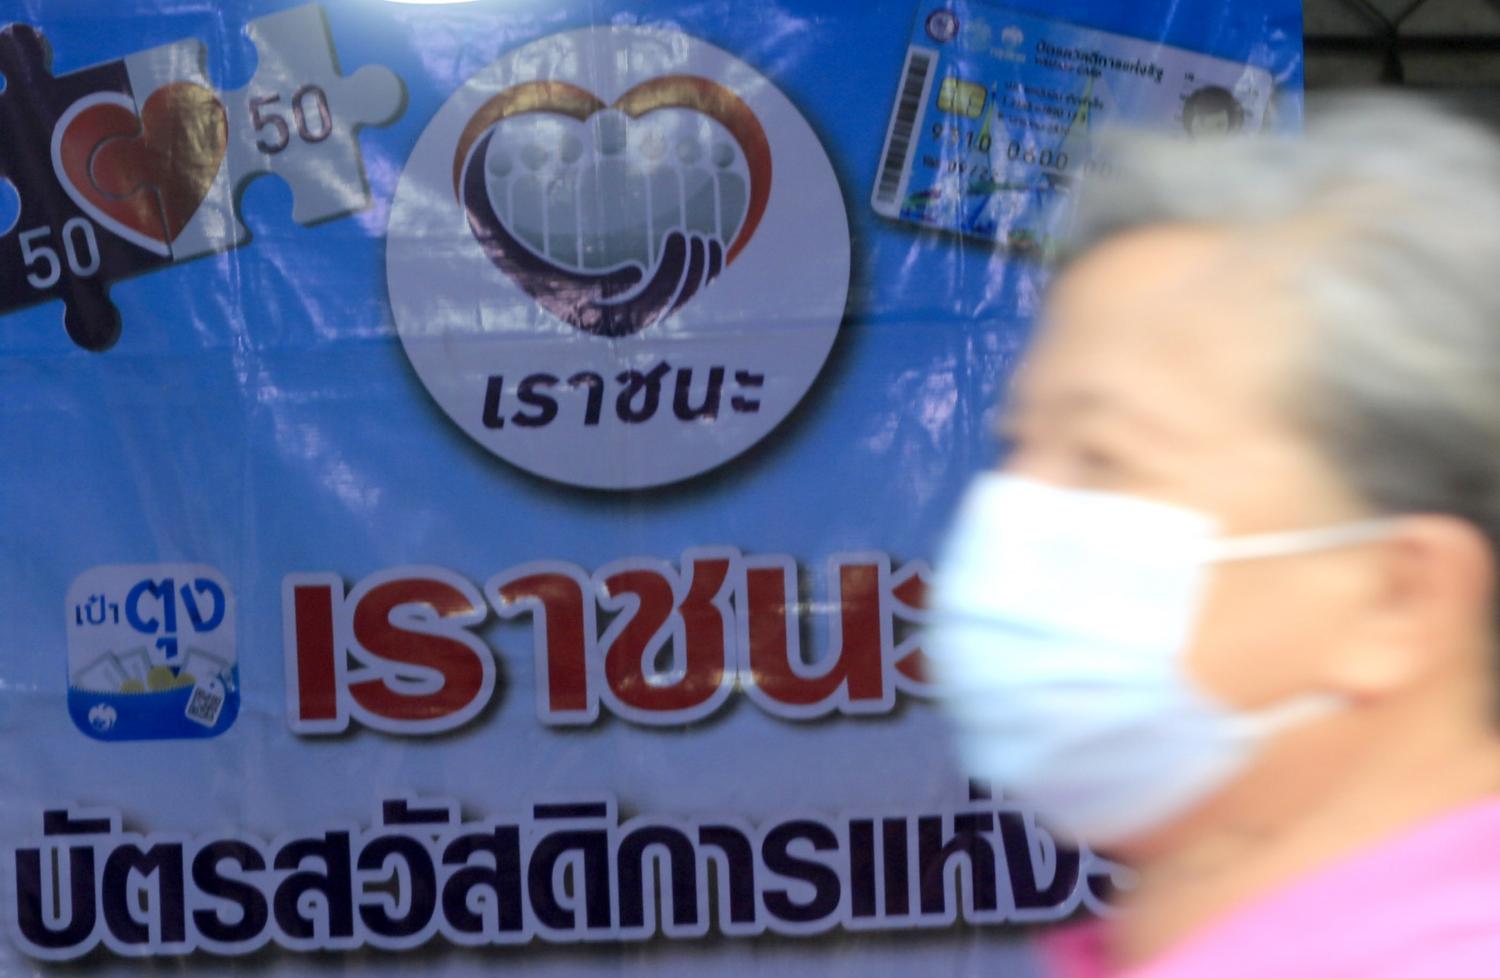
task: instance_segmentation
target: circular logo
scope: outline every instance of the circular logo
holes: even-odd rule
[[[108,732],[114,727],[118,719],[118,713],[113,707],[105,703],[99,703],[91,708],[88,713],[88,721],[93,728],[100,732]]]
[[[1011,48],[1019,47],[1024,41],[1024,34],[1018,26],[1012,25],[1006,27],[1002,32],[1002,42],[1006,47]]]
[[[398,184],[391,213],[386,259],[391,303],[403,346],[422,383],[452,420],[489,451],[536,475],[580,486],[626,490],[674,482],[712,469],[757,443],[790,413],[815,381],[839,331],[848,291],[851,245],[842,194],[827,155],[805,119],[769,80],[728,53],[682,33],[602,26],[554,35],[527,44],[473,75],[439,110],[418,141]]]
[[[926,21],[926,29],[930,37],[941,44],[951,41],[957,34],[959,29],[959,20],[953,12],[946,10],[938,10],[930,14]]]

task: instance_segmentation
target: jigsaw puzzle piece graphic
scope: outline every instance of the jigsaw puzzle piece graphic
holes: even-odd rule
[[[265,172],[280,176],[293,190],[293,219],[304,226],[368,207],[369,191],[357,135],[360,127],[388,123],[402,110],[406,96],[400,79],[384,66],[368,65],[347,76],[340,73],[329,27],[320,6],[311,4],[252,20],[245,29],[260,56],[256,73],[245,88],[219,96],[226,114],[227,143],[224,162],[193,215],[172,238],[171,254],[178,261],[235,247],[249,236],[236,210],[243,184]],[[125,59],[135,97],[145,105],[164,87],[174,84],[206,85],[203,45],[190,41],[149,50]]]
[[[27,25],[11,25],[0,32],[0,172],[19,196],[19,220],[0,239],[0,314],[54,298],[64,300],[67,332],[80,346],[97,351],[111,347],[120,334],[120,318],[107,293],[111,282],[178,261],[235,247],[250,236],[238,217],[238,199],[245,183],[264,172],[278,174],[293,189],[293,219],[306,225],[365,208],[370,201],[357,131],[394,120],[406,101],[402,83],[387,67],[366,66],[346,77],[340,71],[322,8],[311,4],[251,21],[246,30],[260,56],[251,84],[234,93],[216,94],[205,72],[206,47],[196,39],[181,41],[57,77],[50,74],[51,48],[42,33]]]
[[[108,62],[60,76],[51,75],[51,48],[43,34],[30,26],[14,24],[0,30],[0,73],[7,83],[0,95],[0,175],[9,180],[20,198],[19,218],[12,229],[0,237],[0,314],[56,298],[66,303],[64,322],[69,335],[79,346],[96,351],[111,347],[120,333],[120,318],[107,293],[111,282],[169,263],[169,257],[100,229],[64,182],[64,134],[71,126],[57,124],[81,104],[134,106],[128,75],[123,61]],[[121,118],[99,118],[104,132],[118,135]],[[87,120],[78,130],[87,134]]]

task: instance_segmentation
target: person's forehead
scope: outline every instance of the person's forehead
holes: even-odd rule
[[[1047,300],[1052,319],[1080,303],[1096,305],[1103,300],[1124,310],[1140,304],[1197,302],[1238,287],[1243,278],[1254,273],[1241,237],[1211,226],[1166,225],[1142,228],[1109,238],[1078,257],[1054,283]]]
[[[1045,386],[1096,397],[1102,391],[1139,400],[1219,396],[1251,396],[1283,383],[1306,343],[1305,316],[1276,268],[1275,256],[1260,255],[1244,240],[1212,228],[1166,227],[1137,231],[1105,242],[1070,265],[1051,291],[1036,343],[1018,381],[1023,390],[1037,373]]]

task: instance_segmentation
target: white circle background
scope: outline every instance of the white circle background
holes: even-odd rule
[[[553,35],[527,44],[478,72],[444,104],[421,135],[399,182],[392,207],[387,246],[387,276],[396,326],[410,362],[435,400],[463,430],[498,456],[537,475],[575,485],[617,490],[673,483],[714,468],[756,444],[787,416],[815,381],[836,338],[847,300],[850,265],[849,225],[837,179],[820,141],[800,113],[767,78],[721,49],[679,33],[636,28],[596,27]],[[534,80],[566,81],[586,89],[608,104],[648,78],[679,74],[706,77],[734,91],[757,116],[771,145],[771,194],[759,227],[733,264],[675,314],[629,337],[609,339],[584,333],[547,312],[489,260],[472,234],[452,184],[453,161],[462,129],[488,99],[511,86]],[[562,410],[546,428],[486,428],[481,419],[488,376],[504,376],[503,417],[520,408],[514,388],[524,376],[544,371],[565,380],[588,369],[604,376],[607,386],[599,425],[583,425],[585,389],[552,388]],[[627,369],[646,371],[663,360],[672,366],[655,419],[627,425],[616,417],[617,374]],[[718,419],[682,422],[671,411],[677,367],[693,367],[692,402],[700,403],[710,366],[727,368]],[[740,391],[733,380],[737,370],[764,375],[764,387]],[[737,394],[762,401],[756,415],[733,412],[730,399]]]

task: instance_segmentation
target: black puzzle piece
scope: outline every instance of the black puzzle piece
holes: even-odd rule
[[[54,129],[59,117],[80,98],[103,91],[133,96],[124,60],[107,62],[56,77],[50,73],[51,47],[42,33],[27,24],[12,24],[0,30],[0,72],[7,84],[0,96],[0,175],[10,179],[20,198],[20,216],[13,230],[0,237],[0,314],[58,297],[66,304],[64,323],[71,339],[92,352],[106,350],[118,340],[121,319],[107,292],[113,281],[171,263],[171,259],[142,248],[96,225],[67,194],[54,170],[51,148]],[[71,242],[64,240],[64,227],[76,218],[88,222],[98,254],[89,254],[88,236],[74,228]],[[27,237],[32,250],[51,248],[53,261],[34,253],[29,264],[21,240],[23,233],[45,227],[48,233]],[[56,261],[56,280],[49,282]],[[96,267],[85,275],[77,270]],[[70,260],[69,243],[77,262]]]

